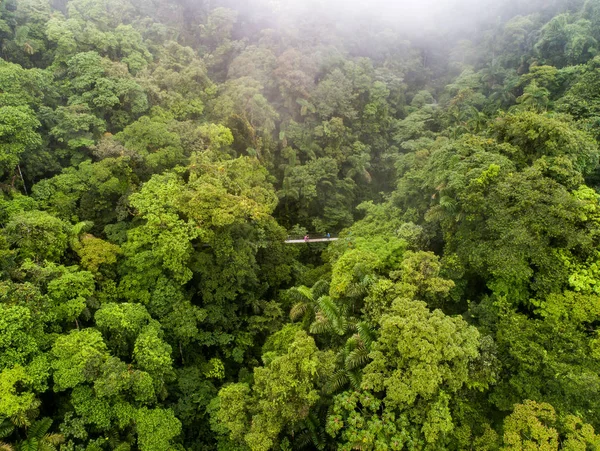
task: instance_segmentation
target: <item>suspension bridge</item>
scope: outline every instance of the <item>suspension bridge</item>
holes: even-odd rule
[[[336,237],[316,234],[308,234],[307,238],[299,236],[288,236],[284,243],[289,244],[295,244],[312,243],[316,243],[337,241],[340,238]]]

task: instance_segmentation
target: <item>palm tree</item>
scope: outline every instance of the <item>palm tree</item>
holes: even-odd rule
[[[506,69],[502,65],[499,60],[495,59],[490,63],[488,63],[485,67],[481,69],[478,73],[482,82],[487,88],[490,91],[492,91],[494,86],[502,84],[502,83],[506,76]]]
[[[471,106],[470,109],[471,113],[471,117],[467,120],[467,125],[470,131],[471,132],[476,134],[482,132],[487,124],[488,118],[485,113],[482,112],[473,106]]]
[[[349,338],[337,356],[337,364],[340,369],[326,382],[325,391],[331,394],[341,391],[349,385],[354,390],[359,390],[362,378],[362,370],[369,361],[369,354],[376,339],[374,331],[367,322],[358,322],[353,327],[356,332]],[[307,448],[321,450],[326,448],[326,435],[325,428],[326,418],[329,412],[326,405],[316,407],[299,425],[299,432],[294,441],[295,448],[302,449]]]
[[[325,280],[320,280],[311,288],[307,287],[303,285],[298,287],[293,287],[287,291],[287,295],[295,302],[290,311],[290,320],[295,321],[303,317],[303,322],[306,321],[312,320],[315,312],[316,299],[328,293],[329,289],[329,285]]]
[[[337,355],[339,370],[335,372],[326,385],[326,390],[331,393],[337,392],[344,388],[349,384],[355,390],[359,390],[362,378],[362,370],[369,360],[369,354],[371,351],[372,345],[375,340],[375,332],[367,322],[360,322],[355,325],[356,333],[349,337],[344,346]]]
[[[320,450],[324,450],[327,442],[327,436],[325,428],[325,420],[327,413],[327,409],[321,409],[319,415],[312,411],[309,414],[299,425],[300,432],[294,437],[294,449],[307,449],[305,448]]]
[[[528,109],[539,112],[545,112],[550,102],[550,92],[546,88],[540,87],[537,84],[534,79],[528,86],[524,88],[524,94],[517,99],[517,103],[518,103],[524,106]]]
[[[304,286],[291,288],[287,293],[295,302],[290,311],[290,318],[293,322],[302,318],[302,322],[309,326],[308,329],[310,333],[315,334],[333,333],[342,336],[348,331],[351,323],[347,317],[347,307],[338,305],[331,297],[326,294],[329,289],[329,285],[326,281],[320,280],[311,288]]]
[[[57,451],[59,445],[64,442],[64,437],[62,434],[52,433],[47,433],[52,424],[52,419],[45,417],[35,422],[27,431],[27,438],[21,442],[17,447],[12,449],[9,448],[5,451]]]
[[[309,331],[313,334],[334,333],[341,336],[345,335],[349,328],[350,324],[346,315],[348,310],[345,306],[341,306],[334,302],[330,296],[322,296],[316,300],[316,306],[314,320],[310,326]]]
[[[515,101],[515,96],[513,92],[518,84],[518,77],[514,76],[508,76],[502,84],[494,85],[493,90],[489,97],[489,98],[497,108],[505,108],[510,105]],[[496,113],[493,110],[492,113]]]
[[[359,154],[348,157],[348,161],[351,165],[351,168],[347,170],[346,176],[354,179],[356,178],[361,179],[367,183],[371,183],[372,177],[368,170],[370,169],[371,165],[370,161],[371,157],[369,153],[364,152]]]

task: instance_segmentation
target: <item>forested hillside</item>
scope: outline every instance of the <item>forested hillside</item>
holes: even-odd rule
[[[600,0],[570,0],[359,3],[276,0],[2,0],[0,14],[0,451],[38,451],[544,450],[600,450]],[[286,237],[329,233],[340,239],[327,243],[285,244]]]

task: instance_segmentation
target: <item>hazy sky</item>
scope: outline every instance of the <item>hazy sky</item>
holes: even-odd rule
[[[546,10],[553,15],[567,4],[569,0],[217,0],[239,11],[241,17],[247,16],[258,22],[262,28],[273,28],[292,29],[301,23],[306,31],[306,24],[313,21],[320,24],[331,24],[332,30],[336,28],[344,33],[367,33],[372,36],[388,33],[413,42],[435,43],[436,40],[470,38],[474,35],[470,32],[490,29],[504,23],[509,19],[519,14],[542,13]],[[585,0],[570,0],[575,3]]]
[[[510,1],[514,3],[519,0],[325,0],[264,0],[275,8],[292,16],[327,16],[328,19],[341,21],[350,18],[354,21],[369,18],[375,18],[380,20],[388,26],[414,32],[427,32],[450,28],[469,28],[483,21],[490,22],[497,15],[501,5]]]

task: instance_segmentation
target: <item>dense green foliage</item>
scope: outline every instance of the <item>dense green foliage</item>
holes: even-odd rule
[[[0,6],[0,451],[33,450],[89,451],[246,450],[600,450],[600,296],[600,0],[564,0],[494,4],[493,19],[470,27],[441,25],[418,38],[385,24],[385,10],[357,16],[351,7],[280,1],[88,0],[4,0]],[[335,233],[336,242],[286,245],[286,235]]]

